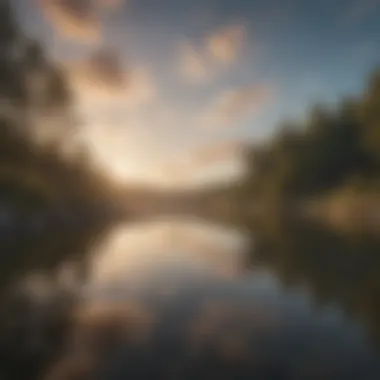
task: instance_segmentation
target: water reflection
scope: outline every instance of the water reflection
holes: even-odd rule
[[[2,262],[0,276],[0,379],[41,379],[49,366],[60,357],[73,321],[72,312],[78,302],[78,287],[86,280],[88,258],[93,246],[98,244],[110,224],[99,220],[90,224],[76,223],[64,226],[60,222],[48,224],[48,228],[36,231],[29,229],[11,228],[10,232],[0,236],[0,250]]]
[[[106,232],[95,234],[97,240],[85,238],[89,245],[76,244],[73,248],[84,253],[86,273],[79,282],[72,281],[73,267],[67,267],[66,276],[61,264],[47,282],[30,277],[20,282],[12,302],[3,305],[2,329],[11,324],[3,315],[24,315],[10,325],[19,332],[18,342],[24,342],[22,351],[3,338],[1,344],[2,352],[11,352],[13,356],[4,356],[0,368],[5,368],[3,372],[15,379],[123,379],[127,378],[244,379],[378,379],[380,375],[379,356],[370,338],[377,338],[379,300],[377,290],[376,264],[379,245],[375,237],[359,237],[350,241],[320,227],[283,223],[263,225],[245,233],[235,228],[227,229],[194,219],[161,219],[117,226]],[[37,255],[31,255],[23,273],[32,273],[48,264]],[[66,245],[60,256],[60,263],[74,261]],[[29,371],[25,372],[10,363],[29,361]]]
[[[370,331],[370,335],[375,343],[380,343],[380,278],[379,274],[380,262],[380,238],[376,235],[362,233],[346,235],[340,235],[319,225],[314,225],[283,221],[255,229],[255,249],[251,251],[252,263],[271,269],[288,288],[300,283],[308,289],[319,308],[329,305],[339,305],[349,317],[365,325]]]
[[[232,231],[196,220],[188,219],[181,220],[159,219],[160,220],[143,222],[132,225],[123,225],[113,230],[94,251],[93,270],[92,276],[94,280],[100,282],[108,280],[115,283],[119,278],[124,282],[135,282],[147,281],[149,277],[162,277],[168,279],[174,276],[195,276],[203,272],[207,272],[206,277],[220,275],[232,276],[238,273],[245,267],[244,258],[244,247],[247,243],[246,239],[236,231]],[[162,272],[170,273],[169,277]]]

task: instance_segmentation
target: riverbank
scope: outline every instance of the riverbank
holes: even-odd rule
[[[284,218],[290,220],[294,219],[320,223],[332,228],[348,232],[357,232],[364,231],[374,233],[380,233],[380,197],[372,195],[353,195],[353,196],[330,197],[302,200],[293,200],[278,202],[273,201],[269,202],[253,202],[249,204],[239,205],[239,211],[234,213],[236,221],[236,214],[239,214],[241,219],[250,225],[257,223],[259,224],[273,221]]]

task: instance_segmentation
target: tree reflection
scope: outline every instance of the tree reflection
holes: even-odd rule
[[[342,235],[316,224],[307,224],[300,222],[279,220],[275,223],[269,223],[256,227],[254,235],[255,247],[252,251],[252,259],[256,263],[275,271],[276,276],[287,286],[304,285],[310,290],[319,306],[338,305],[351,317],[355,320],[363,323],[369,328],[370,332],[376,343],[380,344],[380,250],[380,240],[379,236],[361,233],[357,235]]]
[[[7,240],[1,244],[2,262],[0,273],[0,372],[3,379],[41,379],[43,375],[56,359],[61,356],[66,346],[73,320],[73,313],[79,301],[79,291],[86,278],[91,250],[102,237],[108,227],[108,222],[82,228],[53,230],[49,234],[35,235],[28,238]],[[65,267],[70,270],[69,276],[64,272]]]
[[[40,379],[46,368],[63,349],[68,329],[71,323],[71,313],[77,297],[76,290],[61,283],[59,275],[62,262],[72,262],[77,281],[83,281],[86,274],[88,253],[116,217],[112,203],[112,188],[94,167],[84,146],[76,143],[75,136],[79,126],[74,113],[73,99],[65,75],[49,58],[42,45],[26,36],[17,24],[9,1],[0,1],[0,252],[1,258],[0,281],[0,379]],[[39,291],[49,290],[49,297],[33,294],[31,285],[21,286],[26,277],[37,272],[49,279]],[[112,210],[111,214],[105,211]]]

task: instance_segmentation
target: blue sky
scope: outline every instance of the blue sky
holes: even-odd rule
[[[102,0],[17,0],[16,5],[20,21],[25,30],[44,42],[52,56],[63,64],[77,94],[79,112],[85,115],[84,137],[94,151],[94,156],[105,169],[120,179],[128,181],[147,181],[174,185],[194,183],[219,176],[227,176],[239,171],[239,141],[259,141],[275,133],[281,122],[302,117],[314,102],[332,103],[344,95],[360,91],[365,77],[380,62],[380,0],[315,1],[297,0]]]

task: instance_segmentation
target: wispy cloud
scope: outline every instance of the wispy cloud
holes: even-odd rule
[[[100,30],[102,16],[106,11],[117,8],[122,4],[122,0],[39,0],[43,13],[50,23],[54,26],[61,37],[78,41],[95,42],[99,40],[101,35]]]
[[[179,179],[187,178],[192,175],[198,173],[200,170],[226,163],[239,159],[240,155],[244,146],[243,141],[225,141],[205,146],[188,153],[187,155],[169,164],[163,168],[163,171],[167,177]]]
[[[211,77],[211,70],[210,63],[204,53],[198,49],[190,43],[184,43],[180,48],[180,65],[181,71],[184,77],[189,80],[193,81],[197,83],[201,82],[202,83]]]
[[[200,44],[185,42],[180,45],[180,70],[184,79],[198,84],[206,82],[213,78],[223,70],[237,61],[243,48],[246,37],[246,30],[245,26],[240,24],[227,26],[216,30],[203,38]]]
[[[207,49],[212,58],[219,62],[228,63],[234,62],[237,60],[238,56],[242,49],[246,36],[246,30],[244,25],[232,25],[220,29],[216,31],[209,36],[207,40]]]
[[[145,104],[150,101],[155,97],[156,89],[154,81],[151,75],[143,67],[126,68],[118,54],[110,49],[103,48],[95,51],[87,58],[82,60],[67,63],[68,76],[77,92],[82,93],[87,97],[94,99],[115,101],[115,99],[123,99],[124,104],[135,105]]]
[[[201,116],[200,125],[205,128],[213,128],[224,127],[240,121],[245,118],[251,116],[256,112],[261,110],[273,96],[273,87],[268,85],[252,85],[228,90],[220,94],[204,112]]]
[[[193,159],[194,166],[204,166],[221,163],[235,158],[241,151],[243,146],[241,142],[233,141],[224,142],[206,147],[194,152]]]
[[[92,54],[88,57],[80,61],[73,62],[71,68],[71,72],[75,77],[75,79],[81,80],[83,84],[92,86],[96,88],[100,87],[105,91],[119,92],[124,89],[127,84],[127,75],[122,63],[117,53],[109,49],[103,48],[90,53]]]

